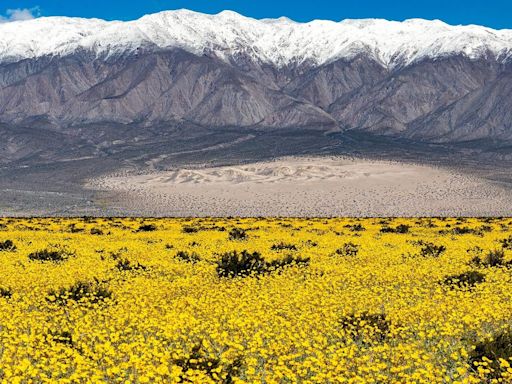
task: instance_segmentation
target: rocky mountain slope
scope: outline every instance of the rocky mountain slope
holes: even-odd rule
[[[2,157],[20,158],[30,152],[26,146],[42,146],[39,136],[82,149],[90,155],[101,146],[108,146],[119,140],[137,140],[138,136],[163,135],[185,126],[205,133],[217,129],[235,129],[242,133],[294,129],[298,134],[303,130],[328,133],[352,130],[429,142],[462,142],[470,140],[512,140],[512,30],[499,31],[479,26],[450,26],[442,22],[416,19],[399,22],[376,20],[315,21],[303,24],[283,18],[274,20],[255,20],[230,12],[208,15],[182,10],[149,15],[134,21],[124,22],[55,17],[2,24],[0,30],[0,129]],[[96,127],[96,136],[84,127]]]

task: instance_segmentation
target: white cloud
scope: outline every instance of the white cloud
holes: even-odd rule
[[[38,6],[33,8],[15,9],[7,9],[4,15],[0,15],[0,23],[29,20],[33,19],[39,16],[40,12]]]

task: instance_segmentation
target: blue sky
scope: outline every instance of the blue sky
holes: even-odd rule
[[[27,18],[31,15],[51,16],[56,15],[96,17],[107,19],[135,19],[145,14],[170,9],[186,8],[207,13],[216,13],[225,9],[233,10],[245,15],[258,18],[286,16],[297,21],[308,21],[312,19],[329,19],[338,21],[347,18],[383,18],[397,20],[412,18],[440,19],[451,24],[479,24],[497,28],[512,28],[512,0],[467,0],[463,1],[447,0],[408,0],[352,0],[348,1],[326,0],[303,1],[283,0],[139,0],[135,1],[125,0],[0,0],[0,21],[6,21]]]

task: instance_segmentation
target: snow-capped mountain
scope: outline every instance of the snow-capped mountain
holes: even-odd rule
[[[219,128],[247,132],[259,132],[286,129],[326,132],[357,130],[378,135],[388,135],[425,141],[446,142],[486,139],[512,140],[512,30],[495,30],[479,26],[451,26],[442,22],[416,19],[399,22],[374,19],[297,23],[285,18],[256,20],[231,12],[209,15],[181,10],[158,13],[127,22],[55,17],[0,24],[0,124],[0,137],[4,138],[22,128],[24,133],[39,129],[73,135],[69,140],[91,140],[83,138],[84,127],[95,126],[97,138],[108,130],[108,139],[100,145],[107,146],[117,141],[115,126],[131,127],[138,132],[173,132],[178,126],[205,132]],[[13,137],[4,149],[15,153],[21,146]]]
[[[148,15],[134,21],[125,22],[61,17],[49,17],[0,25],[0,61],[7,62],[57,55],[63,56],[86,50],[102,58],[121,55],[145,48],[152,50],[179,48],[194,54],[215,53],[226,60],[241,54],[266,63],[280,67],[307,61],[315,65],[322,65],[341,58],[350,59],[361,53],[367,54],[387,67],[402,66],[427,58],[434,58],[457,54],[462,54],[473,59],[493,55],[502,62],[512,57],[512,30],[495,30],[479,26],[451,26],[437,20],[412,19],[400,22],[379,19],[347,20],[336,22],[319,20],[306,23],[298,23],[285,18],[258,20],[242,16],[234,12],[225,11],[216,15],[208,15],[185,10],[177,10]]]

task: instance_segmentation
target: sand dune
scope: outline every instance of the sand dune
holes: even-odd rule
[[[445,170],[419,165],[338,158],[285,158],[274,161],[235,166],[194,169],[179,169],[139,175],[121,174],[107,176],[89,181],[88,188],[107,191],[114,204],[134,214],[184,216],[368,216],[485,215],[512,215],[512,194],[510,190],[492,184],[485,180]]]

